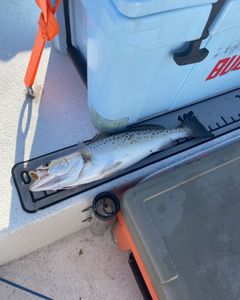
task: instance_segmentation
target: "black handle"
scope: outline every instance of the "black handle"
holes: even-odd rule
[[[206,48],[204,48],[200,49],[201,44],[202,40],[201,39],[194,41],[191,41],[188,47],[184,52],[176,53],[173,56],[175,63],[180,66],[198,63],[202,61],[208,56],[209,52],[210,51]]]
[[[200,48],[201,46],[202,41],[208,37],[209,35],[209,29],[211,25],[218,15],[222,7],[225,2],[225,0],[219,0],[218,2],[212,5],[212,10],[206,25],[203,31],[202,36],[198,39],[190,42],[187,49],[186,50],[182,52],[178,52],[173,54],[173,58],[177,65],[181,66],[186,65],[198,63],[202,61],[208,56],[209,52],[210,51],[206,48]]]

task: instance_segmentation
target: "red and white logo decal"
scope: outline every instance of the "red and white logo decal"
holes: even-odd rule
[[[222,76],[232,71],[235,71],[240,70],[240,55],[235,55],[235,56],[222,59],[218,61],[218,62],[206,79],[206,80],[210,80],[220,76]]]

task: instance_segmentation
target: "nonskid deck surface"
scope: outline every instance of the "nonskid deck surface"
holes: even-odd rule
[[[30,179],[28,175],[28,171],[32,170],[41,165],[59,157],[69,154],[77,149],[77,145],[75,145],[23,162],[17,164],[13,167],[12,172],[13,177],[21,202],[23,209],[29,212],[34,212],[38,210],[68,199],[69,198],[75,196],[102,184],[135,171],[196,146],[207,142],[208,139],[188,139],[179,141],[175,146],[160,152],[153,154],[145,159],[109,178],[92,183],[80,186],[76,188],[67,190],[61,190],[53,192],[39,192],[33,193],[29,191]],[[192,105],[140,123],[143,124],[158,124],[167,128],[171,128],[179,126],[178,116],[182,117],[187,112],[192,111],[203,125],[214,134],[216,138],[232,131],[240,128],[240,89]]]

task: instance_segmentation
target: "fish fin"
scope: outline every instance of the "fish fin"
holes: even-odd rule
[[[104,133],[102,132],[98,132],[91,140],[91,142],[95,142],[104,138],[105,138],[111,134]]]
[[[210,137],[214,137],[214,134],[208,131],[204,126],[196,117],[192,111],[191,111],[188,113],[183,115],[183,118],[179,119],[182,120],[182,124],[181,127],[186,127],[190,129],[191,131],[191,137],[198,138]]]
[[[156,129],[163,130],[166,128],[162,126],[157,124],[135,124],[137,125],[132,125],[127,128],[127,131],[134,131],[146,129]]]
[[[163,130],[166,128],[162,126],[157,124],[134,124],[136,125],[131,125],[126,128],[122,130],[116,131],[115,133],[111,132],[113,133],[98,132],[89,142],[89,144],[96,141],[101,140],[107,137],[111,136],[115,134],[118,134],[127,132],[132,131],[136,131],[146,129],[156,129]]]
[[[109,173],[110,172],[111,172],[120,165],[123,163],[120,161],[118,161],[114,163],[111,165],[107,167],[109,168],[104,169],[101,173],[101,175],[105,175]]]
[[[84,142],[79,142],[78,145],[78,147],[82,156],[82,158],[85,160],[83,161],[87,161],[91,160],[92,156],[91,152],[88,150]]]

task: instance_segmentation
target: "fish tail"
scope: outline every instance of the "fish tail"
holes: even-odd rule
[[[182,125],[181,126],[186,128],[186,127],[190,129],[191,131],[191,137],[197,138],[212,137],[214,136],[214,134],[208,131],[200,121],[195,117],[193,112],[191,111],[183,116],[182,123]]]

